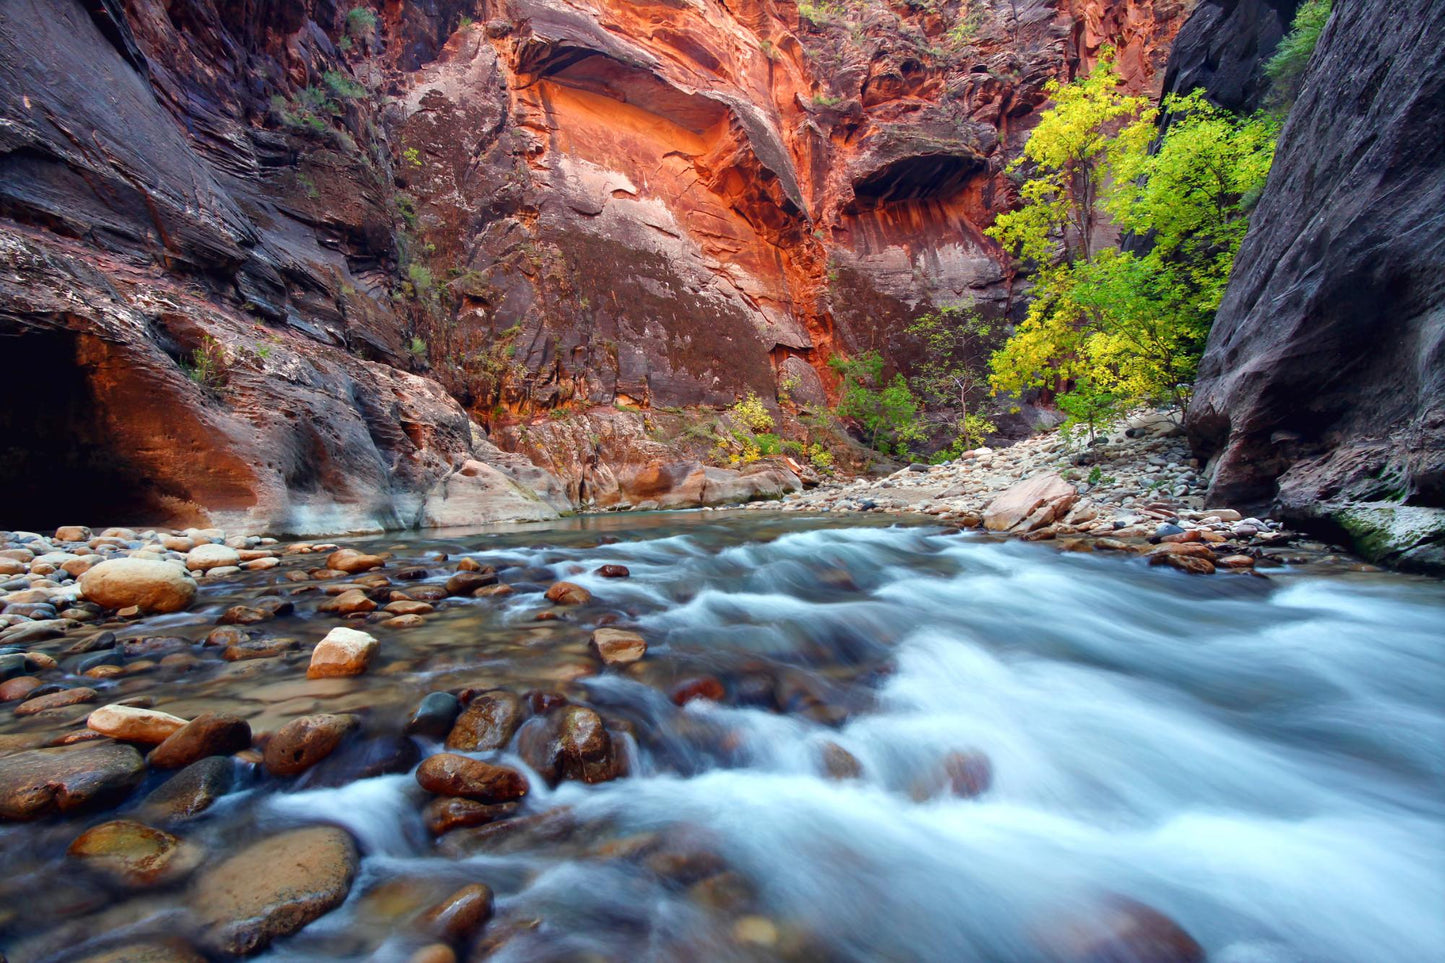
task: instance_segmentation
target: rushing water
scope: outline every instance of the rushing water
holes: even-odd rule
[[[185,830],[214,851],[230,840],[323,820],[348,827],[363,846],[363,870],[345,905],[269,951],[268,959],[404,959],[420,942],[388,912],[385,894],[397,880],[438,889],[481,880],[498,892],[496,960],[1045,960],[1063,957],[1059,934],[1092,924],[1119,898],[1145,903],[1177,922],[1219,963],[1445,960],[1445,591],[1437,582],[1378,575],[1195,578],[1115,556],[1070,554],[918,526],[699,513],[591,521],[459,538],[375,543],[421,559],[430,551],[466,552],[542,583],[545,573],[582,583],[651,640],[644,669],[581,678],[587,624],[535,623],[536,592],[464,603],[382,643],[393,665],[344,707],[398,720],[428,688],[502,684],[558,686],[632,728],[632,775],[606,784],[535,784],[524,813],[559,813],[488,846],[435,845],[421,823],[424,794],[409,774],[384,775],[329,789],[261,780]],[[747,677],[773,678],[781,707],[668,701],[672,679],[712,673],[737,691]],[[68,833],[25,827],[3,830],[0,871],[56,874]],[[717,862],[735,898],[629,854],[655,838]],[[943,760],[952,752],[983,753],[992,764],[992,785],[974,799],[944,791]],[[185,889],[132,904],[138,932],[167,918]],[[826,779],[820,759],[833,742],[861,763],[860,779]],[[45,919],[45,927],[89,937],[107,909]],[[214,705],[249,683],[228,677],[190,683]],[[608,581],[588,573],[605,562],[628,565],[632,578]],[[275,699],[253,713],[300,711]]]

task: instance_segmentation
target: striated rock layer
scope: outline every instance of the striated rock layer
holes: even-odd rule
[[[1249,506],[1274,502],[1281,517],[1351,536],[1366,554],[1408,568],[1445,572],[1445,234],[1441,230],[1445,192],[1445,6],[1430,0],[1410,0],[1402,5],[1366,0],[1337,6],[1310,64],[1302,93],[1283,130],[1279,150],[1209,340],[1186,425],[1196,449],[1210,458],[1212,501]]]
[[[781,468],[765,479],[633,443],[582,450],[575,431],[556,430],[562,451],[539,451],[524,428],[594,420],[591,409],[719,407],[752,390],[772,405],[784,380],[798,403],[820,405],[833,385],[830,356],[873,348],[906,359],[905,324],[934,307],[973,302],[996,316],[1014,313],[1016,280],[982,230],[1014,194],[1003,168],[1028,132],[1048,79],[1085,69],[1112,43],[1131,86],[1154,91],[1182,3],[1033,0],[979,9],[953,0],[918,6],[858,0],[799,8],[784,0],[430,0],[350,9],[320,0],[255,5],[206,0],[12,0],[0,8],[0,338],[8,368],[0,382],[0,525],[43,526],[84,515],[100,521],[196,523],[297,533],[542,518],[581,504],[691,504],[773,493],[794,484]],[[546,469],[491,447],[477,423]]]

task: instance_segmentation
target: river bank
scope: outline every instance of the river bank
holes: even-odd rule
[[[1207,483],[1177,424],[1161,413],[1139,412],[1101,432],[1093,443],[1071,442],[1055,433],[1040,434],[1002,449],[980,448],[942,465],[912,464],[885,477],[826,482],[807,492],[787,494],[778,504],[751,503],[742,508],[757,511],[924,514],[966,528],[1053,544],[1066,551],[1118,551],[1148,553],[1155,564],[1166,564],[1196,574],[1212,574],[1219,570],[1246,572],[1288,564],[1375,570],[1343,549],[1310,539],[1270,518],[1246,515],[1228,506],[1206,503]]]

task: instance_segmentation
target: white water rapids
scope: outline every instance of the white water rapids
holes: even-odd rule
[[[755,906],[778,926],[777,942],[735,943],[695,904],[626,861],[593,858],[543,843],[449,860],[433,855],[418,813],[423,796],[410,776],[381,776],[341,788],[265,796],[263,818],[277,826],[328,819],[353,829],[366,853],[361,883],[416,872],[487,882],[497,890],[499,919],[538,918],[543,926],[502,946],[495,960],[786,958],[789,933],[807,933],[812,960],[1051,960],[1048,933],[1120,896],[1169,916],[1221,963],[1418,963],[1445,958],[1445,595],[1439,583],[1388,576],[1192,577],[1108,555],[1073,555],[908,527],[822,528],[739,542],[696,524],[683,533],[586,548],[482,548],[476,558],[544,565],[634,613],[656,656],[686,656],[703,671],[755,657],[813,672],[828,685],[830,664],[875,665],[840,727],[758,708],[695,702],[680,710],[643,683],[609,673],[587,684],[594,705],[621,707],[660,731],[634,750],[634,775],[597,786],[535,784],[527,812],[566,807],[584,824],[607,825],[617,835],[692,826],[756,890]],[[950,751],[983,752],[992,763],[992,785],[977,799],[919,792]],[[271,950],[272,960],[315,959],[337,934],[365,924],[359,885],[346,906]],[[861,762],[862,779],[834,781],[820,775],[819,752],[831,740]],[[405,959],[407,946],[387,938],[357,950],[357,959]],[[631,567],[626,581],[570,573],[611,562]],[[726,754],[693,746],[697,730],[728,734]]]

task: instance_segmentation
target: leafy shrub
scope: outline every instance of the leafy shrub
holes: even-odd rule
[[[869,351],[849,360],[836,355],[828,361],[829,365],[842,376],[843,383],[836,411],[839,417],[852,421],[860,427],[870,448],[887,453],[895,453],[902,457],[910,457],[909,443],[921,439],[921,430],[918,423],[919,403],[900,372],[891,379],[883,379],[884,361],[878,351]]]
[[[376,13],[366,7],[354,7],[347,12],[346,19],[346,28],[349,35],[358,39],[363,39],[369,36],[374,32],[377,21]]]
[[[367,95],[367,90],[363,85],[339,71],[329,70],[323,73],[323,81],[330,90],[339,97],[347,99],[355,99]]]
[[[766,432],[772,429],[774,425],[773,418],[755,392],[750,391],[747,396],[734,404],[728,411],[732,419],[752,432]]]
[[[223,344],[209,334],[203,337],[202,345],[194,350],[189,364],[182,364],[187,376],[196,384],[209,391],[217,391],[227,384],[229,377],[229,356]]]

